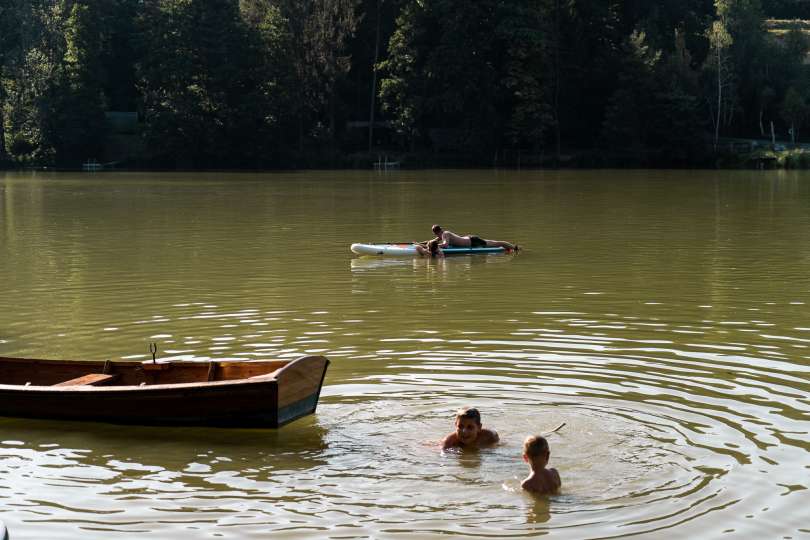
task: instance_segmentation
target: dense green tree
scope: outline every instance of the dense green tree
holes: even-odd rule
[[[399,16],[397,28],[390,42],[388,59],[380,65],[384,75],[381,85],[381,96],[384,101],[384,109],[392,115],[398,127],[413,143],[430,144],[436,149],[479,151],[493,148],[500,136],[503,122],[504,100],[502,66],[507,64],[506,45],[497,33],[499,10],[499,2],[488,0],[472,3],[456,0],[435,0],[427,2],[409,2]]]
[[[65,19],[63,28],[64,54],[49,93],[53,110],[43,125],[43,137],[53,149],[56,164],[70,164],[72,160],[96,158],[102,154],[106,123],[104,115],[107,105],[103,90],[106,74],[102,59],[105,19],[102,12],[102,0],[86,0],[73,3],[63,2]]]
[[[375,145],[388,140],[387,131],[382,136],[380,131],[375,132],[374,125],[379,120],[380,110],[380,102],[378,98],[379,84],[379,63],[387,56],[387,45],[395,27],[396,17],[399,12],[399,0],[363,0],[358,7],[360,15],[354,38],[347,43],[351,57],[351,67],[346,79],[340,87],[340,94],[338,98],[344,105],[349,120],[369,122],[368,129],[361,133],[357,131],[348,133],[344,144],[351,148],[357,148],[364,140],[370,152]]]
[[[701,111],[699,92],[699,75],[693,65],[692,56],[688,48],[685,34],[676,31],[673,40],[674,46],[671,53],[663,58],[657,71],[655,103],[650,129],[650,137],[656,144],[659,163],[666,165],[678,165],[701,164],[704,152],[702,135],[706,130],[707,123]]]
[[[557,80],[559,72],[557,64],[557,40],[559,33],[558,21],[560,5],[559,0],[537,0],[530,2],[504,2],[496,33],[504,42],[507,58],[505,71],[502,75],[502,84],[506,91],[505,101],[510,112],[506,129],[507,140],[519,148],[526,148],[535,152],[543,150],[552,132],[556,135],[556,116]]]
[[[730,47],[730,53],[736,80],[736,90],[734,106],[731,113],[740,117],[738,124],[743,133],[751,132],[759,122],[757,107],[761,87],[757,75],[757,63],[759,59],[759,52],[767,47],[768,39],[764,24],[764,17],[760,0],[718,0],[718,6],[725,5],[728,31],[733,41]]]
[[[8,149],[14,158],[20,160],[30,160],[42,163],[52,163],[55,158],[54,141],[49,139],[49,125],[57,122],[57,115],[61,110],[55,100],[63,97],[59,90],[62,77],[65,48],[64,36],[65,6],[60,2],[49,0],[18,3],[19,42],[6,65],[9,80],[4,81],[6,99],[5,118],[11,140]]]
[[[637,163],[683,164],[699,160],[707,136],[767,134],[771,123],[783,135],[792,123],[796,134],[805,121],[807,30],[799,23],[780,33],[764,17],[802,9],[796,1],[743,0],[479,0],[0,0],[0,160],[73,166],[90,157],[101,158],[108,143],[104,113],[111,110],[139,111],[144,148],[135,152],[141,165],[185,167],[262,167],[317,163],[312,158],[372,148],[379,143],[452,155],[469,163],[499,163],[519,151],[550,155],[609,148],[608,155],[629,156]],[[373,129],[377,119],[396,128],[402,138],[375,137]],[[367,120],[368,132],[346,129],[346,120]]]
[[[5,126],[6,112],[7,79],[10,74],[13,63],[21,45],[21,32],[23,11],[22,0],[8,0],[0,3],[0,164],[7,160],[6,128]]]
[[[245,161],[255,164],[261,150],[256,144],[274,119],[267,102],[268,88],[258,36],[252,33],[242,17],[237,3],[229,0],[161,0],[153,3],[143,12],[141,21],[145,42],[149,45],[139,65],[139,87],[143,97],[147,141],[152,157],[160,163],[186,167],[217,167],[232,166]]]
[[[634,31],[627,39],[622,50],[622,66],[618,74],[618,84],[609,101],[603,126],[603,135],[607,144],[615,148],[630,148],[642,153],[647,149],[651,122],[657,113],[655,109],[656,85],[656,73],[662,52],[654,50],[648,45],[645,32]]]
[[[314,139],[331,141],[335,133],[335,99],[336,85],[349,71],[351,59],[347,52],[349,39],[354,33],[358,20],[356,10],[359,0],[280,0],[281,13],[287,24],[288,52],[291,63],[290,83],[293,88],[291,114],[297,125],[299,153],[304,150],[307,126],[312,126],[309,135]]]
[[[114,111],[137,111],[141,102],[137,87],[137,78],[136,65],[143,51],[138,48],[138,15],[142,5],[142,0],[102,0],[104,36],[103,48],[100,52],[104,75],[103,90],[107,106]]]
[[[100,154],[105,134],[104,112],[106,105],[103,89],[105,70],[102,60],[102,53],[105,49],[103,32],[106,25],[104,14],[106,4],[100,0],[68,1],[62,0],[19,3],[18,46],[9,67],[13,72],[13,82],[2,85],[10,99],[6,107],[6,123],[12,132],[11,152],[18,158],[29,158],[40,162],[76,166],[80,161]]]
[[[795,143],[799,136],[799,132],[804,123],[810,115],[810,105],[808,105],[807,96],[792,86],[788,88],[781,106],[782,115],[789,127],[789,131],[791,138],[791,142]]]

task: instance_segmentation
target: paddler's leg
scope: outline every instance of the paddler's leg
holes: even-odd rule
[[[516,250],[517,246],[508,242],[503,241],[491,240],[485,240],[487,247],[501,247],[508,250]]]

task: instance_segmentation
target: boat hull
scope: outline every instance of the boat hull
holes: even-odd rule
[[[309,356],[293,361],[270,373],[239,379],[181,383],[110,386],[71,386],[0,384],[0,416],[107,422],[121,424],[159,425],[197,425],[245,427],[279,427],[301,417],[315,412],[323,381],[329,361],[321,356]],[[231,366],[221,363],[219,369],[226,370]],[[40,363],[38,369],[47,369],[49,365]],[[161,370],[170,372],[170,367]]]

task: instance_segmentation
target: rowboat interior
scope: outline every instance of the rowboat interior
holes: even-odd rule
[[[272,379],[280,370],[291,362],[287,360],[229,361],[148,361],[144,362],[128,361],[82,361],[25,359],[0,357],[0,385],[70,387],[93,386],[149,386],[154,385],[200,383],[252,379]]]

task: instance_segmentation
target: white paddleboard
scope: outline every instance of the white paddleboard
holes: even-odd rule
[[[414,244],[375,244],[353,243],[350,248],[353,253],[360,255],[375,255],[398,256],[406,256],[410,257],[417,256],[418,253]]]

